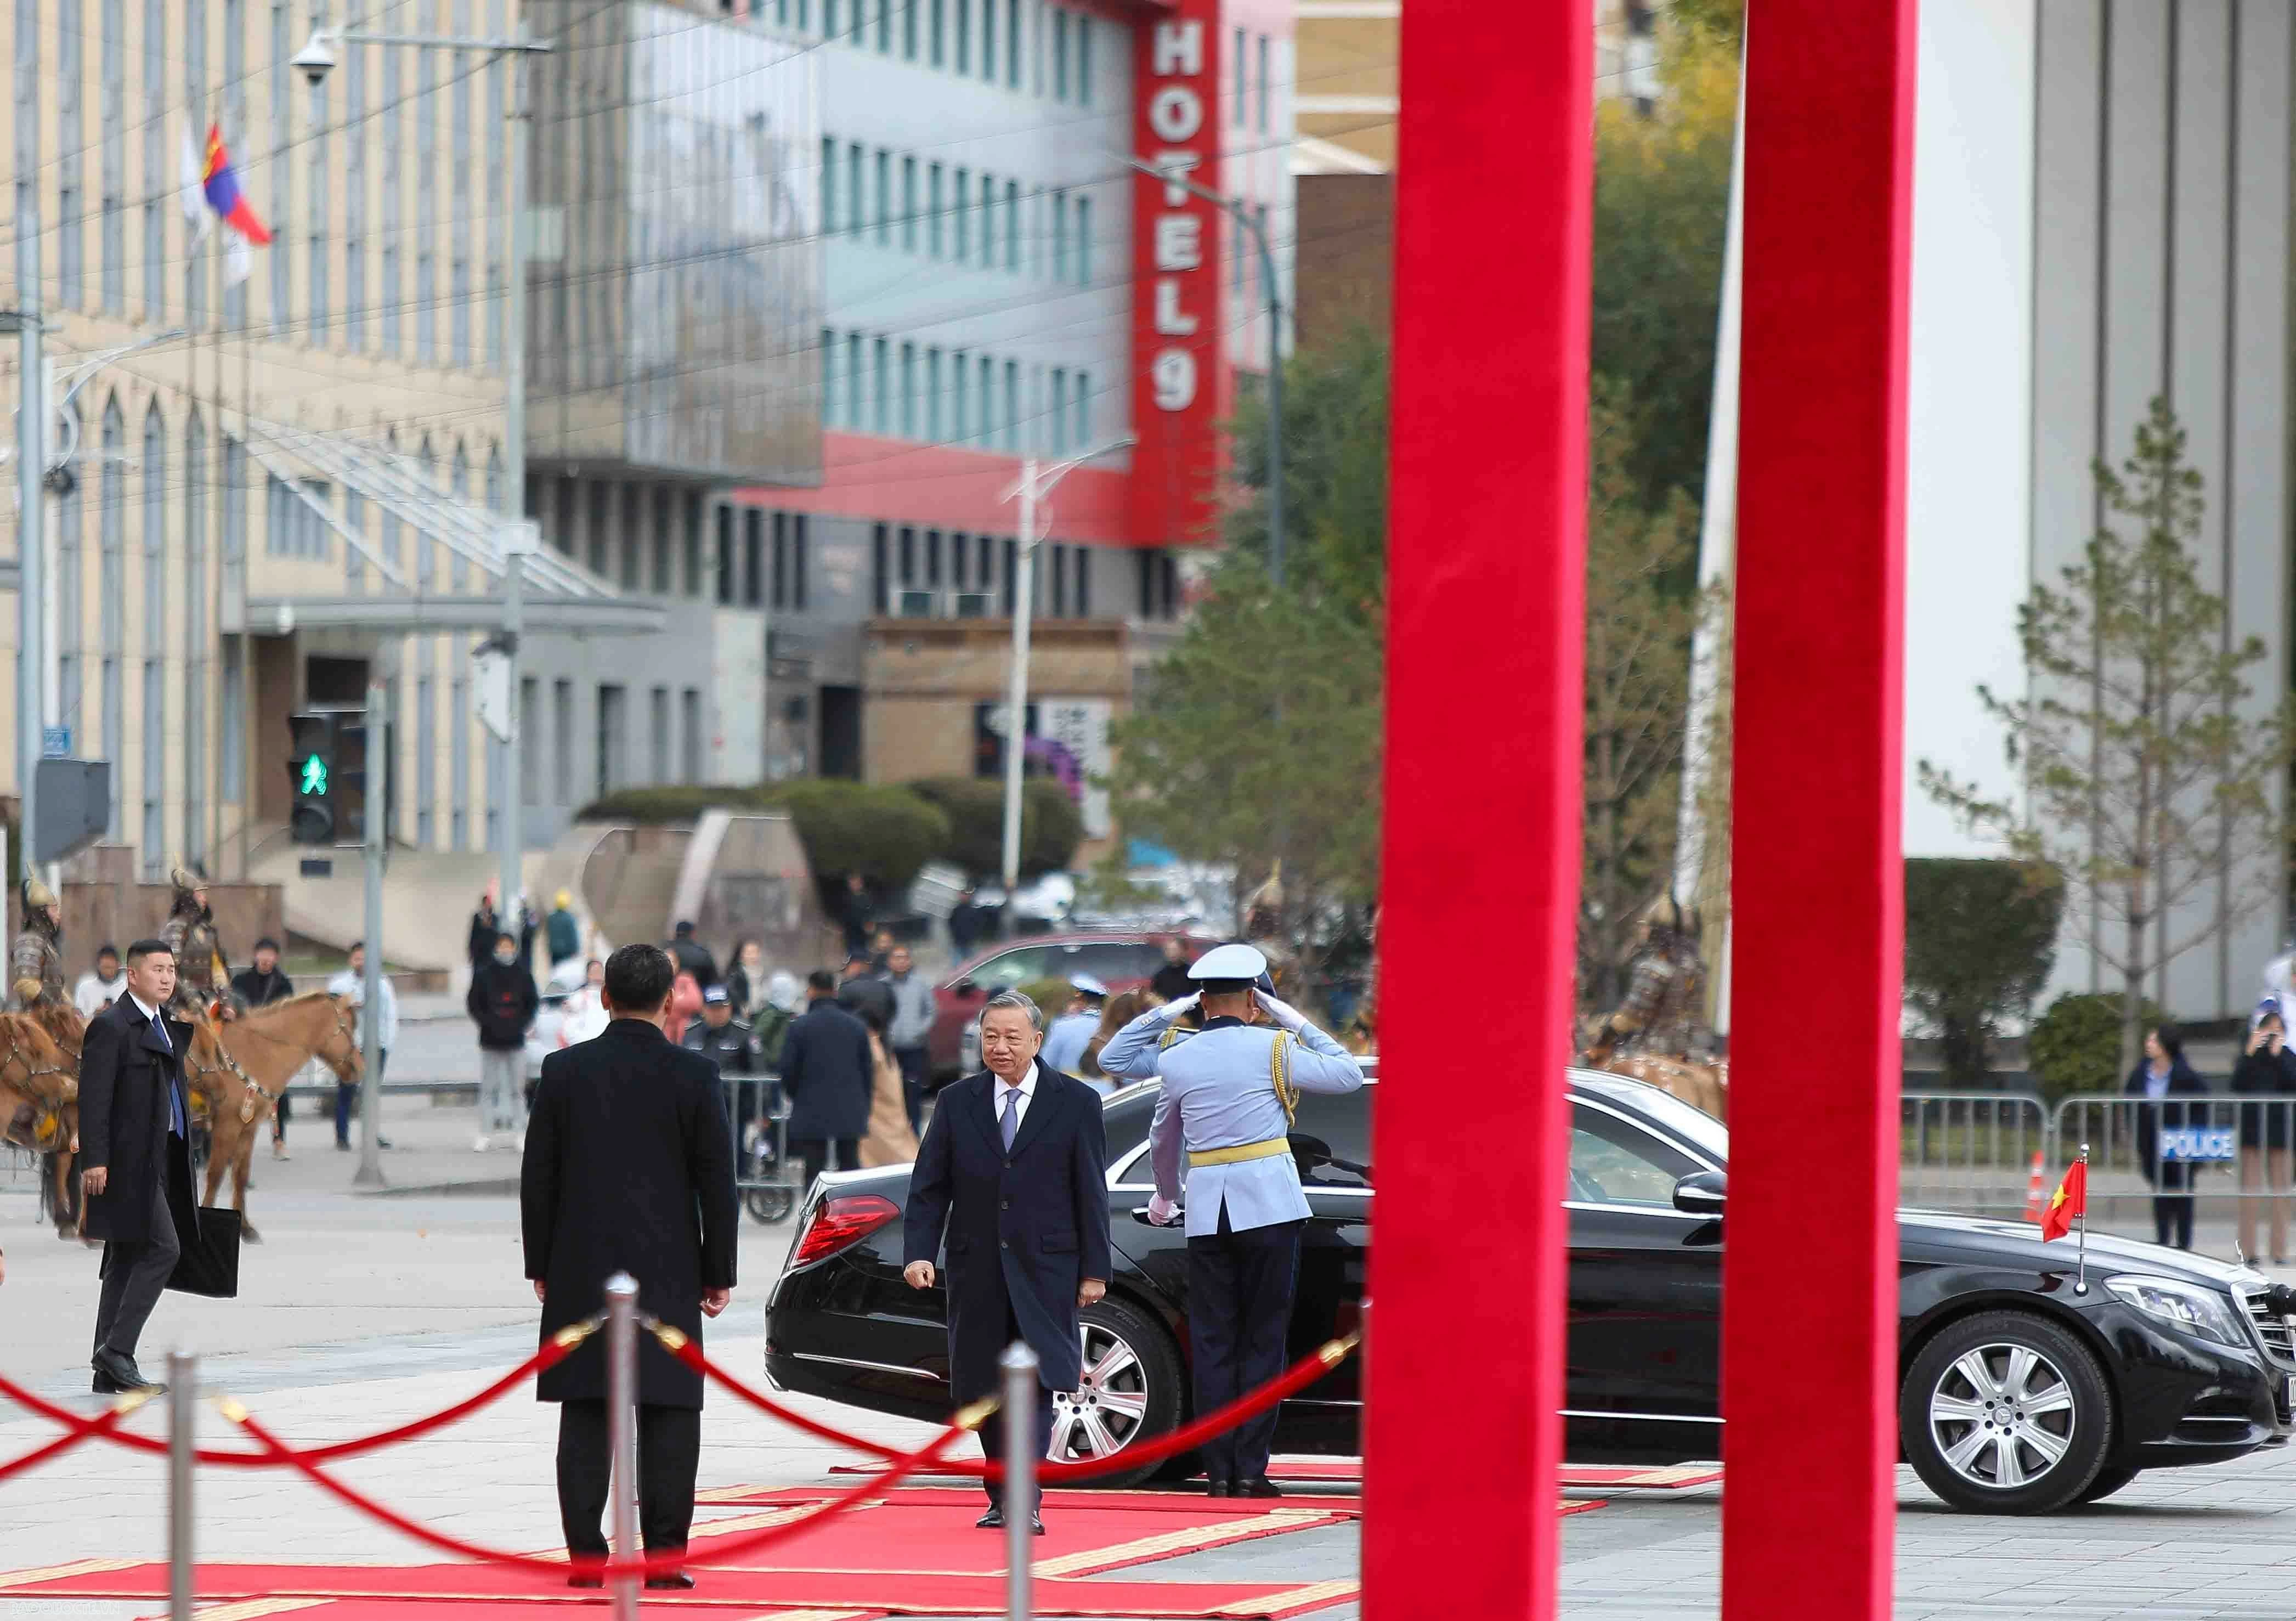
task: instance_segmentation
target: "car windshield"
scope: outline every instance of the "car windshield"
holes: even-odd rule
[[[1580,1073],[1572,1075],[1576,1084],[1623,1102],[1724,1165],[1727,1164],[1728,1136],[1726,1126],[1711,1115],[1651,1085],[1606,1075]]]

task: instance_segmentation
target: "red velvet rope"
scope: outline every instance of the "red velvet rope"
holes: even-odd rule
[[[607,1580],[670,1574],[685,1568],[689,1551],[671,1550],[636,1559],[585,1558],[557,1559],[489,1548],[430,1529],[333,1478],[302,1455],[287,1449],[236,1403],[226,1403],[224,1412],[266,1449],[269,1461],[292,1468],[345,1504],[431,1548],[483,1562],[548,1574],[561,1579],[571,1575],[596,1574]],[[922,1450],[896,1457],[885,1470],[795,1519],[727,1539],[712,1539],[707,1555],[714,1564],[804,1534],[817,1522],[851,1508],[923,1466],[938,1464],[943,1452],[970,1431],[965,1422],[954,1423]]]
[[[144,1403],[142,1399],[124,1398],[105,1413],[91,1422],[75,1419],[73,1431],[0,1467],[0,1482],[33,1468],[46,1460],[80,1445],[87,1440],[101,1436],[108,1436],[111,1431]]]
[[[1038,1478],[1046,1484],[1086,1479],[1168,1460],[1250,1419],[1320,1378],[1360,1346],[1360,1334],[1351,1334],[1318,1348],[1266,1385],[1174,1431],[1094,1460],[1039,1463]],[[649,1319],[646,1325],[672,1355],[749,1403],[819,1438],[852,1446],[883,1460],[904,1456],[883,1444],[820,1424],[773,1400],[709,1361],[696,1343],[674,1328]],[[1003,1477],[1002,1463],[951,1461],[939,1466],[939,1472],[997,1481]]]
[[[603,1315],[578,1325],[579,1336],[553,1336],[531,1358],[470,1397],[439,1412],[391,1428],[290,1454],[317,1463],[358,1455],[425,1435],[453,1423],[496,1401],[530,1376],[544,1373],[569,1356],[603,1321]],[[167,1454],[170,1448],[166,1441],[113,1430],[121,1413],[86,1420],[0,1375],[0,1395],[66,1428],[63,1445],[94,1438],[147,1453]],[[248,1468],[277,1467],[282,1460],[239,1451],[201,1449],[196,1457],[205,1464]],[[0,1473],[3,1479],[17,1467],[12,1465]],[[34,1457],[50,1456],[53,1447]]]

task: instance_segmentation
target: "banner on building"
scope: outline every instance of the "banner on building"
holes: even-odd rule
[[[1024,777],[1049,778],[1060,782],[1078,808],[1087,837],[1108,837],[1113,826],[1108,793],[1094,782],[1106,775],[1113,762],[1108,738],[1114,708],[1108,699],[1046,697],[1026,706],[1024,724]],[[999,779],[1004,774],[1008,706],[1001,702],[975,704],[974,776]]]

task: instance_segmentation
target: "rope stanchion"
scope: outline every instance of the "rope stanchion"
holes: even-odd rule
[[[383,1431],[297,1452],[293,1455],[313,1462],[325,1462],[355,1456],[432,1433],[493,1403],[529,1378],[547,1371],[561,1362],[603,1324],[602,1313],[559,1331],[527,1361],[468,1398],[438,1412]],[[0,1395],[68,1430],[67,1444],[93,1439],[152,1454],[166,1454],[170,1449],[168,1441],[117,1431],[115,1426],[133,1406],[88,1420],[0,1375]],[[201,1464],[249,1468],[279,1467],[279,1460],[240,1451],[201,1449],[197,1455]],[[4,1479],[15,1466],[0,1469],[0,1479]]]
[[[1168,1460],[1243,1423],[1322,1377],[1361,1346],[1361,1332],[1352,1332],[1316,1350],[1267,1384],[1174,1431],[1095,1460],[1043,1463],[1037,1471],[1041,1484],[1087,1479]],[[707,1359],[697,1344],[676,1327],[648,1317],[643,1323],[672,1356],[745,1402],[819,1438],[851,1446],[884,1461],[904,1456],[882,1444],[818,1423],[762,1394]],[[995,1481],[1003,1479],[1002,1463],[950,1461],[939,1471]]]
[[[680,1571],[687,1562],[687,1551],[673,1551],[636,1560],[590,1558],[558,1559],[490,1548],[429,1528],[338,1480],[306,1457],[285,1447],[238,1402],[221,1397],[218,1410],[263,1447],[270,1461],[297,1471],[348,1506],[434,1550],[487,1563],[547,1574],[562,1579],[569,1575],[636,1576],[641,1578]],[[709,1557],[718,1562],[799,1536],[820,1521],[857,1506],[916,1470],[939,1464],[946,1451],[986,1421],[995,1404],[982,1402],[966,1409],[925,1448],[896,1457],[883,1471],[797,1518],[712,1543]]]

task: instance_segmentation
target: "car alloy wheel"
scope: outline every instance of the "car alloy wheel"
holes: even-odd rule
[[[1141,1357],[1125,1337],[1107,1324],[1087,1321],[1081,1328],[1083,1376],[1078,1392],[1054,1394],[1051,1457],[1062,1461],[1086,1461],[1104,1458],[1119,1451],[1139,1435],[1148,1410],[1147,1372]]]
[[[2078,1418],[2076,1401],[2063,1373],[2050,1361],[2026,1345],[1996,1343],[1972,1348],[1956,1358],[1930,1393],[1929,1413],[1931,1434],[1945,1461],[1964,1478],[1980,1487],[2014,1490],[2054,1469],[2066,1454]]]
[[[1950,1322],[1928,1340],[1915,1356],[1899,1389],[1899,1433],[1905,1456],[1931,1491],[1956,1510],[1988,1513],[2052,1513],[2079,1501],[2112,1454],[2116,1420],[2111,1390],[2097,1358],[2073,1330],[2038,1312],[1995,1310]]]

